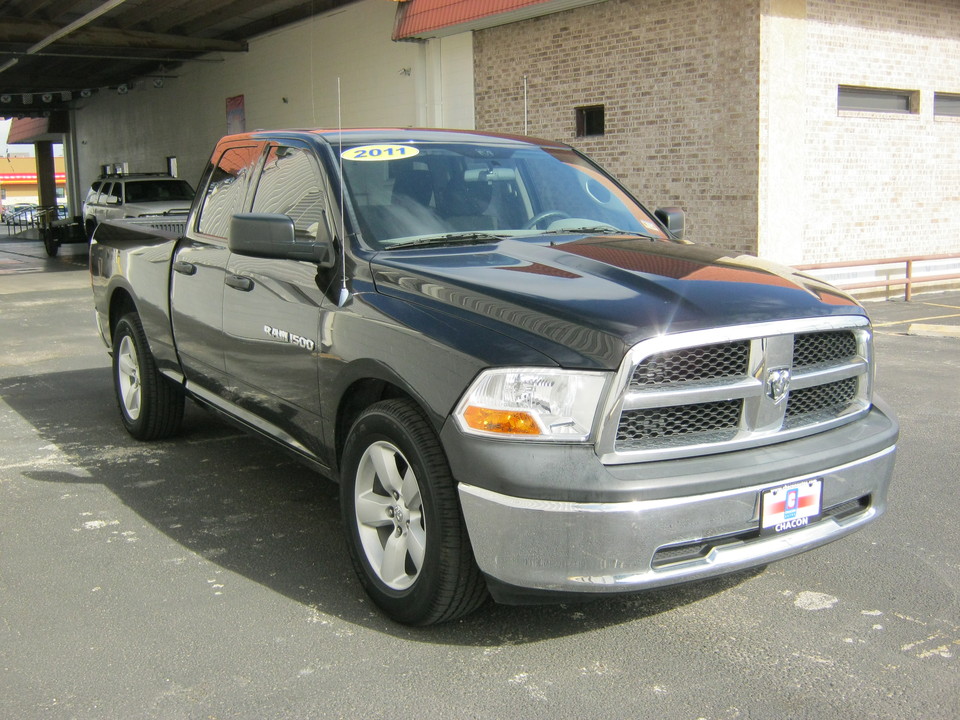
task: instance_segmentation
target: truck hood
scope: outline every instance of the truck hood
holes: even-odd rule
[[[618,235],[594,237],[549,236],[504,240],[492,244],[382,251],[370,263],[378,293],[429,306],[499,331],[546,354],[563,367],[617,368],[627,348],[646,338],[662,334],[776,320],[865,313],[851,297],[811,277],[751,256],[731,256],[724,252],[690,244]]]

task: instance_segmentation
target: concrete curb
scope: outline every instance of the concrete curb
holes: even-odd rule
[[[956,338],[960,339],[960,326],[939,325],[914,323],[909,325],[906,334],[910,335],[926,337],[941,337]]]

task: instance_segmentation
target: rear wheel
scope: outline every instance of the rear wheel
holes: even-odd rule
[[[341,505],[351,556],[362,585],[374,601],[392,619],[412,625],[426,625],[453,619],[475,610],[487,597],[485,584],[473,557],[447,461],[434,431],[413,403],[406,400],[387,400],[371,406],[356,421],[345,444],[341,488]]]
[[[56,257],[60,248],[60,243],[54,238],[54,234],[52,228],[43,228],[41,231],[42,238],[46,254],[50,257]]]
[[[184,396],[178,387],[158,371],[138,315],[130,312],[120,320],[114,332],[113,343],[113,375],[116,396],[123,424],[132,436],[141,440],[155,440],[171,436],[178,431],[184,414]]]

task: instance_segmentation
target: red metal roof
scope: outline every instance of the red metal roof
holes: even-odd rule
[[[45,117],[37,118],[15,118],[11,124],[8,134],[7,144],[24,144],[32,142],[34,137],[45,134],[48,129],[49,119]]]
[[[66,111],[52,111],[48,117],[30,117],[14,118],[10,126],[7,139],[7,144],[30,144],[43,141],[49,141],[58,143],[62,142],[62,134],[69,132],[69,121]]]
[[[393,40],[434,37],[458,31],[474,30],[551,13],[601,1],[596,0],[400,0],[393,36]],[[498,21],[490,19],[501,15],[507,15]]]

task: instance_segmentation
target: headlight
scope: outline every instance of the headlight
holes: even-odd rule
[[[601,397],[610,374],[534,368],[500,368],[483,371],[471,385],[456,408],[455,416],[462,430],[471,434],[508,439],[583,441],[590,439]]]

